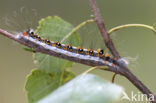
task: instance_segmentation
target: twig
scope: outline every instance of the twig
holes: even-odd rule
[[[108,31],[109,34],[111,34],[111,33],[124,28],[133,27],[143,27],[148,29],[151,30],[156,33],[156,29],[152,26],[147,25],[143,24],[124,24],[126,25],[121,25],[113,28]]]
[[[95,0],[89,0],[94,16],[94,20],[95,20],[100,31],[106,45],[112,54],[114,56],[118,58],[120,58],[120,56],[117,51],[110,37],[109,36],[109,35],[104,25],[104,23],[102,19],[98,8],[97,8]],[[150,98],[152,94],[154,97],[154,101],[150,101],[153,103],[156,103],[156,96],[153,95],[152,92],[138,79],[136,77],[127,67],[123,66],[121,66],[118,70],[119,74],[124,76],[135,86],[136,86],[144,95],[145,93],[150,100]]]
[[[95,20],[100,31],[103,38],[105,45],[106,43],[107,49],[108,47],[110,51],[114,57],[119,58],[120,58],[120,57],[115,47],[114,48],[114,44],[113,44],[111,39],[106,29],[103,21],[99,12],[99,10],[96,6],[96,4],[95,0],[89,0],[90,2],[91,7],[94,14],[94,20]]]

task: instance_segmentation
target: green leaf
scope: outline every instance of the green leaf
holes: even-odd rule
[[[34,52],[35,54],[35,50],[32,49],[34,48],[29,48],[25,47],[23,49],[26,51],[30,52]]]
[[[28,99],[29,103],[34,103],[42,98],[53,91],[54,90],[60,86],[60,80],[63,78],[62,82],[63,84],[70,80],[74,77],[74,74],[70,73],[72,72],[65,71],[65,72],[62,76],[62,78],[54,73],[47,73],[44,71],[38,70],[40,69],[36,69],[34,70],[33,70],[31,74],[27,77],[27,81],[25,86],[26,92],[27,90]]]
[[[81,75],[72,80],[56,90],[52,93],[47,96],[36,103],[109,103],[118,99],[123,91],[122,87],[119,86],[115,84],[113,84],[102,79],[101,78],[91,74],[87,74],[85,75]]]
[[[56,16],[52,17],[50,17],[50,16],[46,18],[41,20],[39,23],[39,26],[36,31],[42,38],[48,38],[50,40],[55,41],[62,40],[66,35],[72,31],[73,27],[72,25],[67,22]],[[47,55],[38,53],[35,53],[34,56],[34,63],[36,64],[37,68],[44,70],[47,72],[53,72],[57,73],[61,71],[65,68],[67,68],[71,67],[73,63],[66,60],[61,59]],[[80,43],[80,38],[78,34],[79,33],[75,33],[69,37],[68,40],[65,41],[65,43],[69,43],[73,45],[79,45]]]
[[[47,55],[39,53],[35,53],[33,56],[34,58],[34,62],[39,70],[35,70],[29,75],[27,79],[25,88],[26,88],[28,99],[29,103],[33,103],[38,100],[42,98],[50,93],[63,84],[72,79],[75,75],[68,69],[68,71],[67,72],[67,68],[70,68],[72,66],[73,62],[72,62],[54,57]],[[73,27],[70,23],[67,22],[56,16],[52,17],[48,17],[43,19],[39,22],[39,25],[36,31],[42,38],[46,38],[52,41],[57,41],[63,39],[64,37],[65,36],[72,31]],[[80,41],[80,37],[79,37],[78,33],[75,33],[69,37],[68,40],[64,41],[67,43],[71,42],[72,45],[79,45]]]

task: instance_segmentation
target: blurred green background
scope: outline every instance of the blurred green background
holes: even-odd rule
[[[88,0],[0,0],[0,27],[13,32],[19,32],[25,30],[30,21],[33,27],[37,27],[37,22],[40,18],[50,16],[57,15],[69,22],[75,26],[84,21],[92,18],[92,13],[89,5]],[[131,70],[151,91],[156,94],[156,81],[155,77],[156,69],[155,61],[156,55],[156,46],[155,48],[156,40],[156,35],[152,32],[144,28],[127,28],[129,29],[124,29],[117,32],[113,33],[111,37],[114,42],[116,47],[121,55],[121,56],[136,59],[129,62],[129,66]],[[23,50],[23,46],[22,46],[7,38],[1,35],[0,36],[0,103],[27,103],[26,94],[24,88],[26,77],[35,66],[34,66],[31,53]],[[155,3],[156,5],[156,0],[96,0],[99,7],[107,29],[123,24],[134,23],[139,23],[151,25],[156,22],[156,14],[155,12],[156,8]],[[86,26],[79,31],[84,42],[83,47],[99,48],[104,48],[102,39],[95,23],[91,23]],[[115,82],[120,85],[124,87],[127,94],[131,96],[131,91],[134,91],[137,95],[140,91],[134,87],[128,80],[121,76],[117,76]],[[111,80],[112,73],[99,70],[92,72],[98,75],[107,80]],[[72,71],[78,74],[82,73],[83,71],[87,70],[88,66],[77,64],[73,66]],[[23,7],[30,10],[35,10],[35,15],[31,12],[19,12]],[[6,17],[11,21],[14,22],[8,25]],[[119,101],[119,103],[124,103],[129,101],[125,100],[123,101]],[[130,101],[129,103],[138,103]],[[21,26],[19,29],[17,25]],[[16,15],[13,14],[17,11]],[[145,101],[140,103],[146,103]]]

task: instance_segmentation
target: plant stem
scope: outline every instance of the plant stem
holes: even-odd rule
[[[156,33],[156,29],[153,28],[153,26],[151,26],[143,24],[124,24],[126,25],[121,25],[113,28],[108,31],[109,34],[111,34],[111,33],[124,28],[135,27],[143,27],[151,30]]]

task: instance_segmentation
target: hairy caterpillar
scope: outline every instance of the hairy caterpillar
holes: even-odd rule
[[[29,41],[36,42],[36,43],[41,45],[50,50],[57,52],[61,55],[66,55],[72,57],[78,58],[83,60],[89,60],[87,59],[94,61],[100,62],[105,65],[108,66],[115,66],[117,65],[116,58],[111,58],[108,53],[104,53],[104,51],[105,50],[99,49],[96,51],[89,49],[85,49],[81,47],[75,47],[71,45],[67,44],[62,44],[56,41],[51,41],[47,39],[43,39],[39,36],[35,34],[33,30],[26,30],[28,31],[21,33],[23,34],[18,37],[22,38],[20,37],[27,39]]]

